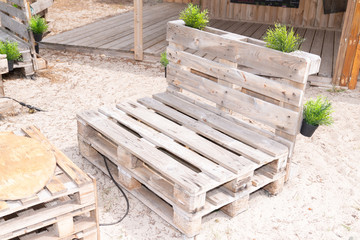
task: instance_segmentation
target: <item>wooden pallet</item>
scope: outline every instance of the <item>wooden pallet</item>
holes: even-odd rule
[[[88,160],[107,174],[103,156],[107,157],[111,162],[111,169],[113,174],[122,185],[135,196],[171,224],[190,237],[198,234],[200,230],[202,217],[216,210],[220,209],[229,215],[234,216],[247,209],[249,196],[253,192],[262,188],[273,194],[280,192],[284,183],[285,168],[288,153],[287,148],[275,143],[273,147],[268,146],[274,153],[275,149],[280,153],[276,156],[272,156],[242,143],[229,137],[221,132],[168,107],[154,99],[145,98],[136,103],[129,103],[118,105],[118,109],[102,108],[98,112],[92,111],[83,112],[78,115],[78,136],[80,153]],[[145,106],[153,108],[149,111]],[[158,96],[166,97],[167,94]],[[207,133],[206,137],[200,136]]]
[[[23,240],[38,239],[84,239],[100,239],[99,234],[96,192],[96,184],[95,180],[84,173],[61,152],[54,147],[41,133],[36,127],[29,127],[17,133],[37,140],[53,152],[56,158],[57,164],[54,176],[49,182],[44,189],[39,192],[33,197],[16,201],[0,201],[0,239],[4,240],[11,239],[19,239]]]

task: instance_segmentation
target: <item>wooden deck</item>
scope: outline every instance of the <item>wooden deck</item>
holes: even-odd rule
[[[121,56],[132,55],[134,46],[133,11],[95,22],[57,35],[44,38],[42,46],[47,48],[64,49],[76,49],[81,51],[102,52],[106,54]],[[165,49],[167,45],[166,38],[166,24],[168,21],[178,19],[179,12],[186,7],[182,4],[167,3],[163,3],[148,7],[144,7],[143,14],[143,36],[144,52],[145,56],[159,56]]]
[[[99,21],[53,36],[48,37],[43,40],[42,47],[58,49],[63,49],[87,52],[102,53],[114,56],[129,57],[133,57],[134,40],[133,19],[133,11],[122,14]],[[179,12],[186,6],[182,4],[168,3],[164,3],[144,8],[143,15],[143,31],[144,53],[145,59],[157,59],[161,52],[165,51],[167,45],[166,38],[166,23],[171,20],[178,18]],[[322,62],[318,76],[328,80],[332,77],[338,49],[341,32],[336,30],[328,30],[308,28],[293,28],[298,34],[306,39],[302,45],[301,50],[319,55],[321,56]],[[211,20],[210,26],[254,38],[261,39],[270,25],[255,23],[235,21],[217,20]]]

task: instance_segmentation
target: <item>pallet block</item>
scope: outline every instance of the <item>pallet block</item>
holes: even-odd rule
[[[54,175],[45,188],[32,197],[16,201],[0,201],[0,239],[4,240],[11,239],[31,240],[48,239],[60,240],[61,239],[89,239],[100,240],[98,219],[96,189],[96,182],[93,178],[84,173],[61,152],[54,147],[40,132],[36,127],[29,127],[17,133],[37,140],[52,151],[56,157],[57,165]]]

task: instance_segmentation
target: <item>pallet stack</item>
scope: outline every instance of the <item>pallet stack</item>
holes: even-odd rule
[[[55,239],[53,240],[68,239],[97,240],[100,239],[99,234],[96,194],[96,185],[95,180],[84,173],[61,152],[54,147],[40,132],[36,127],[30,127],[17,133],[37,140],[53,152],[55,156],[57,164],[54,175],[44,189],[31,198],[14,201],[0,201],[0,239],[5,240],[9,239],[24,240],[42,240]]]

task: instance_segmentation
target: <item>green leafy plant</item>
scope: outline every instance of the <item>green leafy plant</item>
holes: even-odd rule
[[[208,12],[207,10],[201,11],[199,7],[190,3],[189,3],[187,7],[182,12],[181,10],[180,16],[179,18],[183,20],[185,23],[185,25],[193,28],[200,29],[200,30],[204,29],[209,21]]]
[[[8,41],[3,42],[0,42],[0,54],[6,54],[7,56],[7,60],[20,60],[21,58],[21,54],[19,51],[18,47],[18,43],[16,42],[12,42],[7,40]]]
[[[164,53],[161,53],[161,57],[160,62],[165,68],[169,63],[169,61],[168,61],[166,52],[162,52]]]
[[[47,31],[48,27],[48,25],[45,19],[39,16],[40,15],[36,15],[31,18],[29,23],[29,27],[32,32],[36,34],[42,34]]]
[[[331,102],[326,98],[319,96],[315,99],[316,100],[312,99],[309,100],[304,104],[303,117],[307,124],[314,125],[312,126],[325,125],[330,125],[333,123],[333,119],[331,115],[333,111]]]
[[[266,47],[288,53],[291,52],[298,50],[301,44],[305,39],[302,38],[295,34],[292,28],[288,30],[286,26],[278,23],[276,23],[274,28],[269,28],[266,33],[266,37],[265,35],[264,40],[266,43]]]

